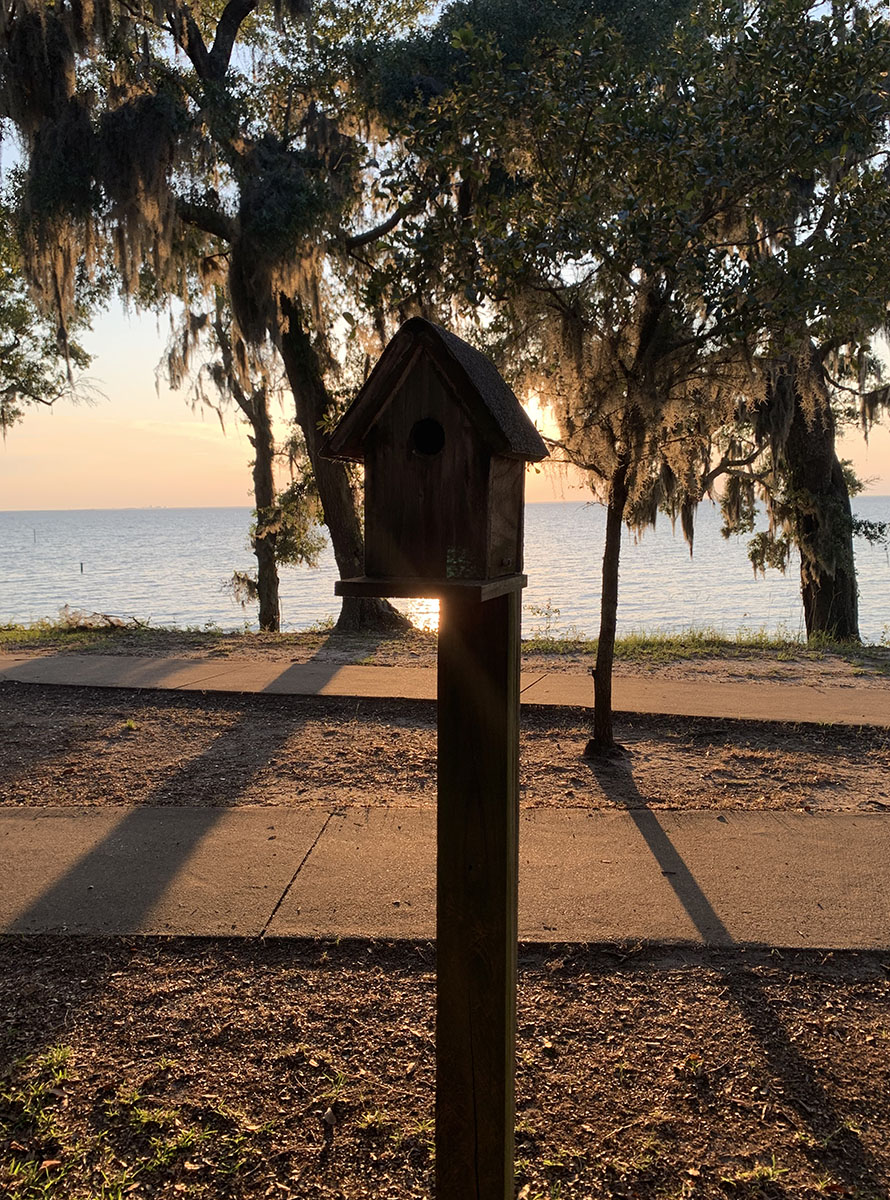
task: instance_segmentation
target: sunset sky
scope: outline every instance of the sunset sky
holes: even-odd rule
[[[0,451],[0,510],[251,505],[249,463],[252,456],[244,425],[232,413],[223,432],[215,412],[192,412],[183,393],[172,393],[163,385],[156,391],[155,371],[165,346],[166,332],[151,319],[131,320],[116,313],[97,319],[87,347],[96,355],[89,376],[104,396],[94,404],[30,410],[21,424],[13,427]],[[867,447],[860,435],[847,439],[841,454],[852,459],[872,494],[890,495],[890,432],[883,427],[874,431]],[[577,482],[548,472],[528,472],[527,495],[530,502],[582,498],[588,494]],[[281,413],[282,425],[290,414]]]

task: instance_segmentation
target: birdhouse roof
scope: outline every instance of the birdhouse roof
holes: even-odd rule
[[[548,456],[548,451],[540,435],[513,392],[492,362],[483,354],[443,327],[419,317],[405,322],[387,345],[372,372],[328,440],[326,450],[328,457],[360,461],[364,459],[363,441],[371,427],[383,412],[391,398],[409,375],[419,356],[425,354],[431,359],[495,452],[503,456],[529,461],[538,461]]]

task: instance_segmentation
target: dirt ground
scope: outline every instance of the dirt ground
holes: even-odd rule
[[[267,1200],[429,1200],[433,1185],[435,947],[426,943],[10,938],[0,939],[0,1195],[8,1200]],[[516,1191],[521,1200],[814,1200],[818,1197],[890,1198],[890,961],[885,954],[722,952],[627,946],[521,948],[518,995]],[[435,709],[426,703],[64,688],[0,684],[0,804],[305,805],[334,809],[348,803],[427,806],[435,802]],[[890,730],[653,717],[618,719],[626,757],[593,766],[581,760],[589,716],[584,710],[527,708],[522,729],[523,806],[890,809]],[[618,670],[817,682],[886,689],[886,662],[745,657],[619,666]],[[339,661],[432,661],[430,638],[400,647],[352,645],[321,637],[274,650],[294,660],[336,653]],[[141,652],[207,656],[266,653],[260,643],[196,638],[194,645],[146,646]],[[140,652],[95,640],[78,652]],[[585,669],[589,656],[559,659],[563,670]]]
[[[433,1168],[434,948],[428,945],[104,941],[24,939],[0,941],[0,1062],[0,1192],[14,1200],[43,1196],[87,1200],[127,1197],[406,1199],[431,1196]],[[536,1200],[841,1197],[884,1200],[890,1178],[890,964],[873,955],[713,954],[631,948],[539,948],[521,953],[518,1000],[516,1186],[522,1200]]]
[[[412,808],[436,804],[435,706],[431,703],[321,697],[248,696],[51,687],[0,683],[0,803],[8,805],[275,805],[337,808],[351,803]],[[790,809],[821,811],[890,811],[890,730],[637,715],[618,719],[615,733],[628,751],[623,758],[592,764],[581,759],[590,720],[586,710],[524,707],[521,736],[522,806]]]

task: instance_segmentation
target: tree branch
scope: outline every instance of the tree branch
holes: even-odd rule
[[[379,225],[363,233],[346,237],[346,248],[350,251],[360,248],[386,235],[396,228],[403,218],[408,215],[412,210],[411,206],[402,205],[388,218]]]
[[[720,475],[726,474],[739,473],[745,468],[752,465],[763,452],[763,447],[756,447],[749,455],[742,459],[731,459],[728,455],[724,455],[718,463],[702,479],[702,489],[709,492],[711,486]],[[753,479],[761,479],[762,475],[754,475]]]
[[[170,16],[169,27],[175,38],[187,55],[199,78],[206,83],[221,82],[228,70],[233,49],[243,22],[262,0],[229,0],[218,22],[212,48],[208,50],[198,25],[186,6]]]
[[[235,224],[224,212],[217,208],[178,198],[176,208],[177,214],[183,222],[229,243],[233,242],[236,235]]]
[[[191,62],[198,76],[204,81],[210,77],[209,55],[201,33],[191,14],[187,12],[180,14],[171,14],[169,21],[169,28],[174,39],[182,48]]]
[[[218,23],[213,45],[209,55],[209,65],[211,78],[216,81],[221,81],[227,72],[235,42],[243,22],[259,4],[260,0],[229,0]]]
[[[844,384],[830,375],[823,365],[823,369],[826,378],[830,385],[837,390],[848,393],[858,398],[862,398],[862,392],[860,388]]]

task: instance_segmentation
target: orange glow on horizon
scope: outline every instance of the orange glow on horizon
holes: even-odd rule
[[[245,426],[232,411],[223,431],[214,412],[191,410],[182,393],[174,393],[154,379],[167,336],[151,319],[132,320],[114,311],[97,320],[89,344],[96,357],[88,375],[107,398],[94,405],[59,404],[53,411],[37,406],[28,411],[23,421],[12,428],[0,450],[0,510],[104,508],[252,506],[250,464],[253,455]],[[875,427],[867,445],[859,432],[849,433],[839,441],[838,453],[852,462],[868,493],[890,495],[890,428]],[[577,469],[546,461],[529,467],[526,476],[526,496],[529,503],[591,499],[591,493]],[[555,422],[536,397],[527,409],[544,436],[555,436]],[[277,434],[283,434],[289,415],[287,408],[276,414]]]

